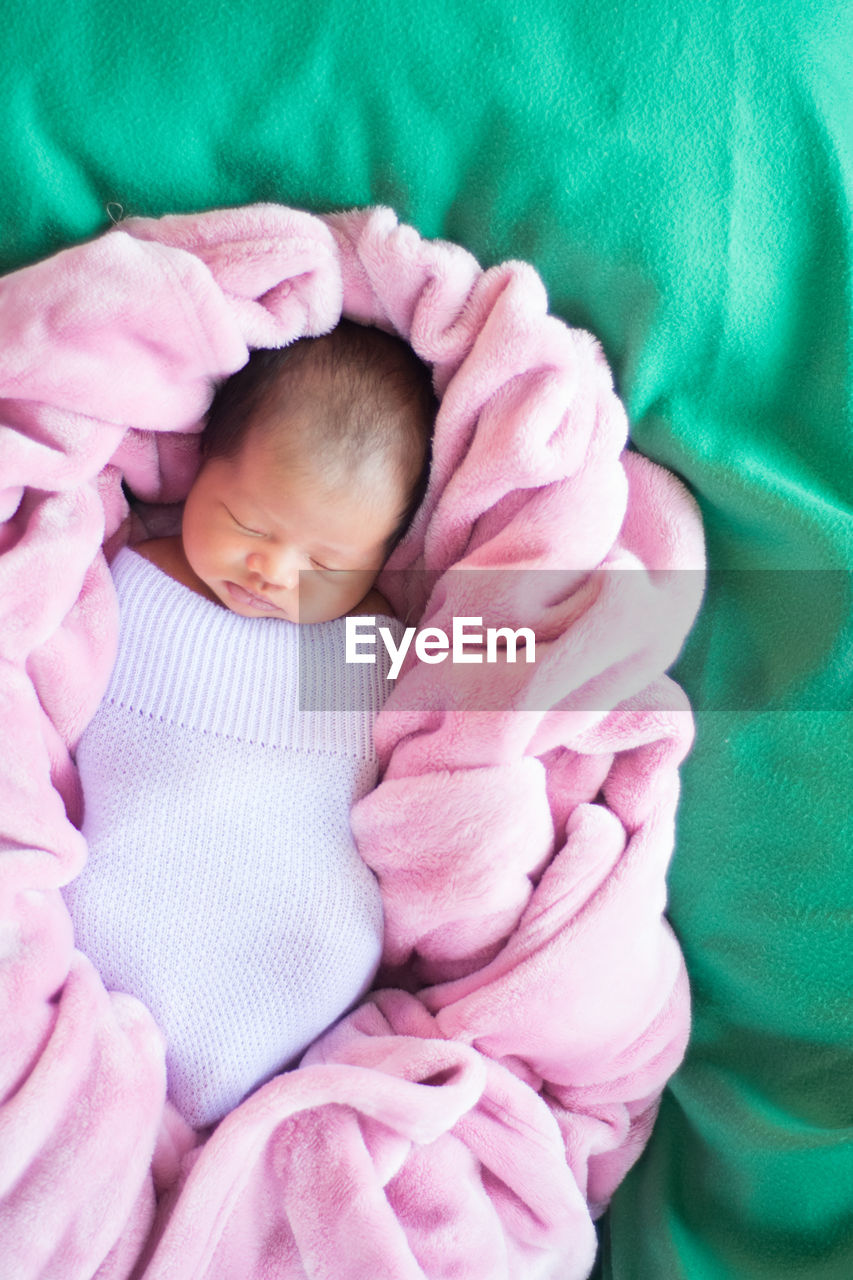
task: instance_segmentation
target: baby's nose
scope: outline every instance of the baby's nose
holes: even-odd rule
[[[278,550],[273,549],[262,552],[256,551],[247,556],[247,565],[251,572],[258,574],[269,587],[292,590],[298,587],[300,566],[298,558],[295,554],[285,549]]]

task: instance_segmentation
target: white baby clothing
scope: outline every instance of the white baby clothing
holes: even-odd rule
[[[375,785],[378,771],[371,727],[386,695],[387,661],[378,645],[376,665],[344,663],[344,619],[301,627],[279,618],[244,618],[192,592],[127,547],[117,554],[112,569],[120,604],[120,649],[108,690],[78,749],[89,857],[81,875],[63,891],[74,925],[76,945],[94,962],[107,988],[135,994],[149,1007],[166,1038],[169,1097],[196,1128],[217,1121],[258,1084],[280,1071],[367,990],[378,966],[382,941],[382,908],[377,882],[356,851],[349,820],[351,805]],[[300,710],[300,663],[311,660],[310,684],[334,691],[334,710]]]

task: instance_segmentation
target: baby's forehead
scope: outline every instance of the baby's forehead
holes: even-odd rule
[[[295,479],[301,478],[321,490],[326,501],[332,502],[343,492],[362,491],[366,498],[378,491],[404,493],[407,483],[401,463],[401,450],[390,441],[375,438],[365,441],[355,428],[332,434],[313,421],[310,412],[293,415],[289,421],[282,421],[281,417],[258,418],[256,439],[263,458],[261,465],[277,469]]]
[[[284,446],[260,433],[251,433],[234,458],[225,463],[219,477],[220,496],[263,508],[268,514],[294,518],[294,495],[307,500],[303,510],[311,514],[312,524],[325,513],[330,517],[350,513],[351,521],[356,527],[361,514],[387,513],[389,520],[405,503],[408,493],[407,481],[387,451],[374,451],[359,458],[328,443],[316,446],[307,433],[299,433]]]

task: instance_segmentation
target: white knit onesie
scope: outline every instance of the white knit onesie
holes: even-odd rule
[[[367,990],[379,964],[383,913],[377,881],[356,852],[349,821],[351,804],[374,786],[378,772],[371,727],[385,695],[388,663],[364,664],[344,664],[344,619],[301,628],[283,619],[242,617],[188,590],[132,550],[122,549],[111,567],[120,602],[120,650],[107,692],[76,753],[84,791],[88,863],[64,893],[74,924],[76,945],[94,962],[107,988],[135,994],[149,1007],[166,1038],[169,1097],[194,1126],[214,1123],[260,1083],[281,1070]],[[299,631],[316,680],[335,682],[335,711],[300,711],[297,681]]]

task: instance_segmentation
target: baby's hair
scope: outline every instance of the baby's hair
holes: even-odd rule
[[[294,446],[306,446],[331,486],[346,484],[367,473],[371,464],[386,463],[405,487],[406,503],[387,545],[388,554],[404,534],[423,499],[429,478],[432,433],[437,407],[429,369],[403,339],[380,330],[343,319],[333,331],[318,338],[304,338],[283,349],[255,349],[245,366],[221,384],[213,400],[200,444],[204,460],[236,457],[249,431],[258,426],[286,458]]]

